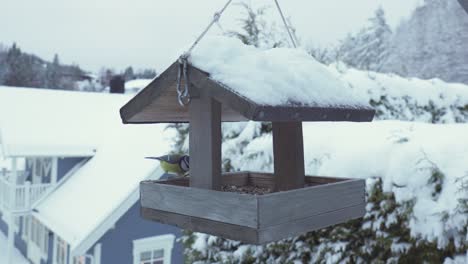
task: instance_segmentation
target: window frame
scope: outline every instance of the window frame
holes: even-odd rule
[[[49,247],[49,230],[39,221],[33,217],[28,215],[23,217],[23,224],[22,237],[25,242],[29,243],[33,243],[41,252],[42,256],[47,256]]]
[[[67,242],[58,236],[55,236],[56,241],[55,242],[55,251],[54,262],[52,263],[61,264],[67,264],[68,262],[68,246]]]
[[[138,239],[133,241],[133,264],[138,264],[142,263],[140,257],[142,252],[152,252],[159,250],[163,250],[163,264],[171,264],[172,250],[174,245],[175,239],[175,235],[171,234],[166,234],[162,235],[144,238]]]

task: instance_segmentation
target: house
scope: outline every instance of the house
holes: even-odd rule
[[[124,127],[119,120],[118,109],[130,98],[126,95],[117,95],[22,88],[0,87],[0,230],[7,238],[7,248],[0,248],[0,255],[6,254],[10,259],[15,246],[31,263],[40,264],[170,263],[182,263],[182,246],[177,241],[181,231],[171,225],[155,224],[140,218],[138,185],[140,181],[147,179],[157,179],[165,175],[158,163],[144,158],[149,155],[162,155],[168,152],[170,145],[163,125],[154,125],[141,129],[137,127]]]
[[[124,93],[126,94],[130,94],[134,95],[141,91],[142,90],[154,80],[152,79],[133,79],[135,80],[130,80],[125,82],[124,85],[124,89],[125,89]],[[102,92],[104,92],[109,93],[111,89],[110,90],[110,86],[106,87],[105,87]]]

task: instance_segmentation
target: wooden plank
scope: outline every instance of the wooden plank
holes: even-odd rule
[[[274,190],[275,186],[275,181],[274,174],[270,173],[269,173],[250,172],[249,175],[249,180],[248,184],[250,185],[262,187],[267,188],[271,188],[269,189]]]
[[[300,235],[305,233],[348,221],[354,219],[362,217],[365,213],[365,203],[364,203],[353,206],[344,208],[334,211],[326,212],[322,214],[309,217],[269,227],[259,231],[259,236],[258,243],[262,244],[289,237]]]
[[[279,191],[294,189],[303,187],[305,182],[303,137],[302,126],[302,122],[273,122],[273,143],[274,161],[275,183],[275,190],[281,190]]]
[[[310,176],[306,176],[306,183],[311,183],[326,184],[338,182],[350,180],[349,178],[345,178],[329,177]]]
[[[255,229],[258,225],[257,208],[258,210],[257,196],[227,192],[214,191],[205,189],[183,187],[151,182],[142,182],[140,185],[140,200],[143,207],[180,214],[193,216],[226,223],[251,227]]]
[[[120,113],[123,123],[127,123],[146,122],[152,120],[139,120],[135,122],[133,119],[134,116],[142,111],[143,107],[144,108],[161,95],[162,92],[168,88],[176,81],[178,68],[178,64],[179,63],[175,62],[166,70],[154,80],[144,89],[136,96],[134,97],[120,109]]]
[[[216,190],[221,190],[221,104],[212,98],[203,94],[198,98],[193,98],[189,107],[190,119],[189,145],[190,159],[190,186],[192,187]]]
[[[141,207],[141,213],[142,217],[148,220],[156,221],[165,224],[173,225],[184,229],[193,230],[191,231],[206,233],[230,239],[241,241],[252,244],[258,244],[258,233],[256,229],[243,226],[229,224],[205,219],[201,218],[177,214]]]
[[[348,108],[320,107],[298,106],[258,106],[256,112],[251,118],[251,120],[258,121],[286,122],[315,121],[339,121],[362,122],[371,122],[375,114],[375,110],[371,108]]]
[[[223,173],[221,179],[222,185],[226,185],[245,186],[248,184],[249,173],[247,172],[233,172],[231,173]],[[189,183],[190,177],[183,177],[181,178],[175,178],[160,180],[154,180],[144,181],[147,182],[151,182],[163,184],[167,184],[181,186],[189,187]]]
[[[274,225],[286,223],[324,213],[324,212],[336,210],[346,207],[357,205],[365,202],[365,180],[351,180],[349,181],[315,186],[283,192],[274,193],[263,195],[258,197],[259,215],[259,227],[263,228]]]
[[[222,184],[225,185],[244,186],[248,184],[249,173],[247,172],[233,172],[231,173],[224,173],[222,176]]]

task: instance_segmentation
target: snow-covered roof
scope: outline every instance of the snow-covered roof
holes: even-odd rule
[[[153,79],[134,79],[136,80],[132,80],[125,82],[125,92],[128,93],[136,93],[143,89],[148,85],[150,84]]]
[[[138,199],[138,188],[139,182],[148,178],[153,174],[158,179],[164,172],[157,170],[159,163],[152,160],[143,159],[145,156],[160,155],[168,153],[170,144],[164,136],[164,125],[154,128],[144,127],[149,133],[134,133],[130,135],[122,136],[117,129],[115,136],[99,147],[96,155],[75,173],[61,184],[57,189],[36,205],[34,215],[50,229],[70,244],[72,252],[79,251],[83,253],[113,225]],[[95,240],[89,241],[90,236]]]
[[[238,38],[218,37],[207,37],[196,46],[189,58],[190,63],[200,69],[210,74],[210,78],[223,84],[243,96],[259,104],[275,106],[286,105],[297,105],[319,107],[369,107],[368,102],[363,98],[354,93],[352,89],[346,86],[324,65],[317,61],[303,50],[287,48],[276,48],[265,50],[243,44]]]
[[[189,58],[187,77],[189,81],[189,94],[193,99],[199,96],[212,98],[222,104],[221,119],[226,122],[251,120],[256,121],[286,122],[311,121],[345,121],[366,122],[371,121],[375,113],[363,96],[357,93],[355,89],[344,84],[335,73],[326,66],[318,62],[303,50],[282,48],[264,50],[245,45],[236,39],[223,37],[206,38],[195,48]],[[188,107],[180,107],[176,93],[180,63],[176,61],[121,109],[122,122],[130,123],[189,122]]]
[[[0,143],[3,156],[92,156],[103,138],[107,137],[113,129],[120,127],[119,119],[108,118],[113,116],[118,117],[118,108],[130,97],[121,95],[109,95],[93,93],[73,92],[54,90],[4,87],[0,87]],[[105,126],[110,129],[100,129]]]
[[[81,147],[90,146],[96,151],[93,157],[72,174],[64,178],[54,190],[36,204],[34,215],[51,230],[70,244],[73,250],[83,248],[84,243],[96,240],[100,238],[97,234],[103,235],[126,210],[135,203],[138,198],[137,188],[140,181],[146,179],[155,173],[157,178],[163,173],[157,169],[160,163],[144,159],[145,156],[163,155],[169,151],[170,143],[164,130],[165,125],[136,126],[125,126],[121,123],[118,113],[119,108],[130,96],[119,95],[19,88],[0,87],[0,128],[6,132],[2,141],[8,148],[18,150],[18,145],[25,146],[27,154],[43,153],[60,147],[61,152],[51,152],[50,155],[78,155],[75,151]]]

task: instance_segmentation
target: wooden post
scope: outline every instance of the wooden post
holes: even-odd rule
[[[278,191],[282,191],[304,187],[305,180],[304,157],[302,122],[273,122],[273,141],[274,161],[275,183],[275,189]]]
[[[218,190],[221,188],[221,104],[217,101],[210,97],[202,94],[199,98],[193,98],[189,106],[190,120],[189,150],[190,154],[190,187]]]

